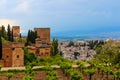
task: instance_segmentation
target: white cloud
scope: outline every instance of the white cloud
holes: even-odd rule
[[[29,8],[29,6],[27,2],[26,1],[22,3],[21,3],[14,8],[13,11],[13,12],[17,13],[15,12],[28,12]]]
[[[4,19],[0,19],[0,26],[4,25],[6,28],[9,23],[11,26],[19,24],[17,22],[17,20]]]
[[[17,3],[14,9],[13,7],[13,12],[18,13],[26,13],[30,11],[30,7],[32,4],[30,3],[33,3],[33,0],[18,0],[18,5]]]
[[[6,4],[7,0],[0,0],[0,6],[4,6],[2,5]]]

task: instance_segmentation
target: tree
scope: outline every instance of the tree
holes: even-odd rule
[[[72,41],[70,41],[67,47],[69,47],[74,46],[74,42]]]
[[[2,68],[2,67],[1,65],[0,68],[0,72]]]
[[[8,25],[7,32],[8,40],[11,41],[11,31],[9,23]]]
[[[20,38],[22,38],[21,32],[20,34]]]
[[[30,45],[31,43],[35,43],[35,39],[37,38],[37,32],[36,31],[28,30],[27,41],[26,45]]]
[[[11,42],[14,42],[13,33],[13,29],[11,32]]]
[[[2,57],[2,38],[0,33],[0,60]]]
[[[58,74],[54,71],[48,71],[47,74],[46,80],[58,80],[57,75]]]
[[[36,60],[36,58],[34,54],[33,53],[29,53],[27,48],[24,48],[24,64],[27,65],[25,64],[30,63]]]
[[[97,47],[100,48],[99,51],[96,52],[99,52],[98,54],[95,55],[95,60],[101,61],[100,62],[103,62],[103,63],[107,61],[107,65],[109,63],[110,66],[111,64],[114,65],[114,64],[117,64],[120,63],[120,56],[119,55],[120,54],[119,50],[120,48],[119,45],[120,45],[120,42],[117,42],[117,41],[115,42],[115,41],[110,41],[106,43],[100,47]],[[96,50],[98,50],[97,48]],[[99,51],[100,51],[100,52]]]
[[[86,68],[87,70],[87,66],[84,66],[86,65],[82,62],[78,62],[77,64],[79,68],[81,73],[83,73]]]
[[[26,76],[23,77],[23,80],[33,80],[34,78],[34,72],[32,68],[33,68],[33,66],[29,64],[28,64],[25,69]]]
[[[54,55],[58,54],[58,40],[54,38],[52,42],[51,51],[51,56],[56,56]]]
[[[7,40],[7,37],[5,28],[2,24],[1,36],[5,39]]]
[[[12,73],[8,73],[7,76],[8,76],[8,80],[12,80],[10,79],[15,75]]]
[[[72,69],[70,69],[66,72],[71,76],[72,79],[70,80],[80,80],[82,78],[82,74]]]
[[[96,70],[94,69],[88,69],[84,71],[89,75],[89,80],[92,80],[92,76],[96,73]]]
[[[30,39],[29,41],[30,37],[30,30],[28,30],[27,38],[27,42],[26,45],[29,45],[30,43]]]
[[[65,75],[67,75],[67,70],[72,68],[72,64],[68,62],[62,62],[60,65],[60,67]]]

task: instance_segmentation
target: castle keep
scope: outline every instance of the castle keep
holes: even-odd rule
[[[20,26],[13,26],[12,29],[13,36],[14,42],[12,42],[2,43],[2,59],[0,61],[0,65],[2,65],[4,67],[17,67],[24,66],[24,49],[25,45],[24,44],[26,43],[18,42],[18,39],[20,39]],[[38,36],[39,37],[35,39],[35,44],[33,44],[29,46],[27,46],[29,53],[33,53],[36,57],[36,58],[45,57],[49,57],[50,55],[50,28],[34,28],[34,31],[36,31]]]
[[[36,31],[39,38],[47,42],[48,43],[50,43],[50,28],[34,28],[35,32]]]
[[[37,33],[38,37],[35,41],[35,45],[31,46],[28,46],[28,48],[29,52],[35,54],[37,58],[44,57],[49,57],[50,55],[50,28],[34,28],[34,29]]]
[[[13,38],[16,43],[17,39],[19,39],[20,37],[20,26],[13,26],[12,28],[13,34]]]
[[[2,46],[3,47],[2,50],[2,63],[4,67],[17,67],[24,66],[24,52],[23,47],[24,49],[24,43],[19,43],[12,42],[8,43],[3,43]]]

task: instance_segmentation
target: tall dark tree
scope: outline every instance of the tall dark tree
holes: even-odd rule
[[[26,45],[29,45],[30,34],[30,30],[28,30],[27,39]]]
[[[58,40],[54,38],[52,42],[51,51],[51,56],[56,56],[54,55],[58,54]]]
[[[37,33],[31,30],[29,30],[28,33],[27,39],[27,43],[25,44],[30,45],[30,43],[35,43],[35,39],[37,38]]]
[[[8,25],[7,32],[8,40],[11,41],[11,31],[9,23]]]
[[[21,33],[20,34],[20,38],[22,38]]]
[[[1,36],[5,39],[7,39],[6,31],[4,25],[2,25]]]
[[[11,42],[14,42],[13,33],[13,29],[11,32]]]
[[[0,33],[0,60],[2,57],[2,38]]]

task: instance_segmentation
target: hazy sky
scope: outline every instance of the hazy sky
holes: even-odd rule
[[[9,24],[14,25],[20,25],[21,27],[21,32],[26,33],[28,29],[32,29],[35,27],[50,27],[52,31],[52,33],[71,32],[88,33],[92,33],[111,32],[119,32],[120,30],[120,0],[0,0],[0,25],[5,25]]]

